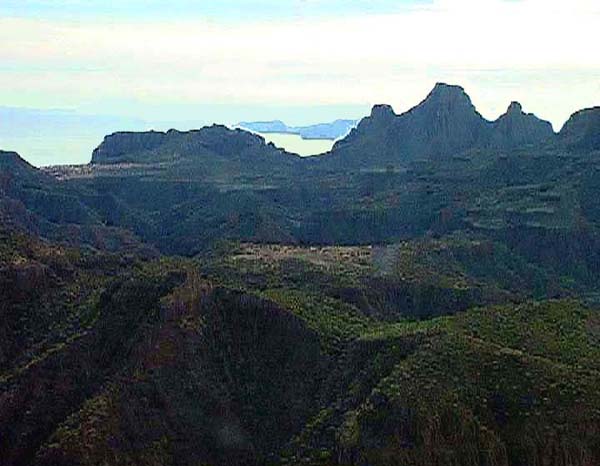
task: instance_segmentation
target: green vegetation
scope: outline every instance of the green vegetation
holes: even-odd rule
[[[257,136],[217,126],[189,132],[118,133],[105,139],[89,166],[36,170],[13,153],[0,152],[0,459],[3,466],[228,465],[592,466],[600,463],[600,288],[600,245],[599,162],[594,109],[574,117],[564,135],[555,136],[547,123],[523,113],[517,103],[497,122],[483,121],[461,89],[440,84],[422,105],[402,117],[381,105],[327,156],[306,160],[280,151]]]
[[[600,400],[596,388],[600,382],[600,322],[596,312],[575,299],[539,300],[550,288],[569,297],[578,291],[549,270],[531,263],[501,243],[479,237],[454,234],[376,246],[292,246],[226,242],[194,259],[171,257],[148,258],[68,248],[5,229],[0,250],[4,306],[2,333],[2,424],[13,426],[0,447],[10,464],[125,464],[339,464],[488,465],[548,464],[587,466],[597,461]]]

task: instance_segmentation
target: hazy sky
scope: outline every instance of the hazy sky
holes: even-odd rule
[[[375,103],[391,103],[398,113],[418,103],[438,80],[463,85],[484,117],[495,118],[514,100],[521,101],[525,109],[552,121],[556,130],[577,109],[600,104],[600,0],[449,0],[415,1],[355,0],[247,0],[193,1],[189,0],[112,2],[104,0],[0,0],[0,106],[73,109],[81,112],[131,116],[154,120],[187,120],[233,122],[240,120],[282,118],[295,125],[337,118],[360,117]]]

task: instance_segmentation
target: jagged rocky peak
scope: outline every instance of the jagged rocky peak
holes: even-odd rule
[[[463,87],[456,85],[452,85],[444,83],[437,83],[422,104],[434,105],[448,107],[446,108],[460,106],[475,109],[469,96],[465,91]]]
[[[346,152],[344,163],[362,165],[369,163],[385,163],[427,158],[434,158],[457,154],[473,147],[478,143],[487,141],[491,124],[477,112],[470,98],[461,86],[438,83],[421,103],[404,113],[396,116],[391,107],[380,105],[374,107],[370,117],[363,119],[355,130],[347,138],[335,144],[333,152],[340,157]]]
[[[600,106],[581,110],[573,114],[565,124],[559,134],[559,138],[562,143],[571,149],[576,150],[591,151],[600,150]]]
[[[442,83],[437,83],[425,100],[405,114],[400,117],[405,120],[406,134],[402,139],[414,146],[411,150],[416,156],[425,157],[437,157],[457,154],[478,144],[486,139],[489,131],[489,122],[480,115],[475,108],[470,98],[461,86]]]
[[[385,104],[378,104],[373,106],[370,116],[373,119],[389,119],[395,117],[396,115],[391,105]]]
[[[550,122],[540,119],[532,113],[525,113],[520,102],[512,101],[505,114],[501,115],[493,124],[494,128],[491,137],[491,146],[499,148],[508,149],[530,144],[538,144],[551,139],[554,135],[554,131]]]
[[[422,102],[407,113],[409,115],[419,116],[422,125],[430,125],[435,132],[435,126],[439,124],[443,124],[444,128],[437,128],[452,131],[460,128],[465,129],[465,125],[474,127],[470,129],[478,131],[480,126],[486,122],[477,111],[469,96],[461,86],[442,83],[437,83],[432,90]]]

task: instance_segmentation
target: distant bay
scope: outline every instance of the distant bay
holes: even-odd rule
[[[306,156],[315,155],[327,152],[332,148],[335,141],[330,139],[304,139],[300,136],[296,134],[284,133],[264,133],[260,135],[263,136],[267,142],[271,142],[277,146],[289,152],[297,154],[301,156]]]

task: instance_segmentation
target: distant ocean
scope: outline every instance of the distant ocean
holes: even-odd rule
[[[152,128],[163,131],[172,127],[182,130],[186,130],[193,127],[200,128],[201,124],[194,125],[187,122],[181,125],[166,123],[153,124],[135,120],[89,117],[84,117],[62,113],[51,114],[47,112],[40,113],[33,111],[26,113],[0,108],[0,150],[15,151],[31,164],[38,167],[52,165],[75,164],[84,164],[89,162],[93,151],[102,141],[106,135],[116,131],[142,131]],[[331,140],[304,140],[299,135],[274,133],[261,135],[268,141],[279,147],[302,156],[313,155],[329,151],[335,142]]]
[[[295,153],[302,156],[307,156],[320,154],[329,151],[333,147],[334,141],[332,140],[320,139],[303,139],[300,135],[285,133],[268,133],[266,134],[261,134],[267,142],[273,142],[276,146],[284,149],[289,152]]]

